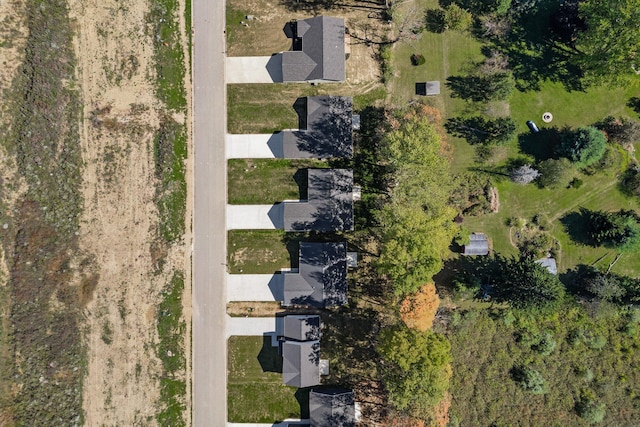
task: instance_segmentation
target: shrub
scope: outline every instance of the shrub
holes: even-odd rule
[[[413,66],[417,66],[422,65],[426,62],[425,57],[421,54],[412,54],[410,59]]]
[[[563,158],[561,159],[549,159],[539,163],[538,168],[540,175],[537,180],[539,185],[544,188],[556,188],[565,187],[571,178],[571,175],[573,171],[571,164],[567,159]]]
[[[529,184],[535,180],[540,176],[540,172],[529,165],[524,165],[519,167],[512,170],[510,174],[510,179],[515,183],[523,185]]]
[[[569,187],[573,188],[578,189],[582,186],[583,182],[582,180],[576,177],[572,179],[569,184]]]

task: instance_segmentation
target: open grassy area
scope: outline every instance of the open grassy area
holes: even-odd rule
[[[282,269],[292,267],[292,258],[297,265],[297,248],[289,250],[284,243],[286,233],[281,230],[229,230],[228,235],[228,272],[233,273],[256,274],[266,274],[273,273]]]
[[[228,204],[265,204],[274,203],[286,200],[305,200],[308,187],[306,168],[320,168],[327,167],[327,163],[323,161],[311,160],[264,159],[233,159],[228,161],[228,181],[232,184],[228,186]]]
[[[281,130],[298,128],[298,117],[293,107],[296,100],[301,97],[325,95],[353,96],[354,108],[357,112],[366,106],[371,105],[384,99],[386,95],[384,87],[377,83],[372,83],[352,85],[342,84],[327,84],[315,86],[302,83],[290,83],[286,84],[230,84],[227,89],[228,111],[228,133],[271,133]]]
[[[260,423],[269,423],[281,421],[287,418],[308,418],[308,390],[285,386],[282,381],[282,359],[278,355],[277,347],[271,347],[271,338],[234,336],[228,340],[228,418],[229,422]]]
[[[589,395],[606,408],[603,426],[633,425],[638,418],[639,399],[637,389],[640,360],[637,349],[640,344],[635,324],[629,316],[603,306],[596,310],[596,315],[592,318],[579,308],[565,308],[559,313],[549,316],[514,314],[507,310],[475,310],[453,313],[447,335],[451,342],[454,359],[451,392],[454,398],[451,414],[452,425],[468,426],[491,425],[552,426],[585,426],[590,424],[576,414],[575,407],[581,396]],[[535,395],[520,388],[512,378],[512,368],[517,365],[528,365],[539,371],[545,380],[547,393]],[[548,354],[536,349],[541,337],[548,332],[556,348]]]

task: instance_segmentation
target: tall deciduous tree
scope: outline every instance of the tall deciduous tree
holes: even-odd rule
[[[584,20],[586,29],[577,34],[576,48],[579,53],[573,57],[573,62],[582,69],[588,81],[601,82],[625,82],[640,69],[640,58],[636,55],[640,54],[640,0],[581,0],[579,4],[579,17]]]
[[[393,283],[395,292],[399,295],[415,292],[424,283],[430,282],[432,278],[442,267],[442,259],[458,227],[452,222],[456,211],[448,205],[452,186],[452,181],[449,170],[450,163],[448,146],[442,141],[442,133],[437,127],[438,116],[425,111],[420,105],[413,110],[391,117],[392,130],[385,136],[382,154],[393,177],[393,182],[388,191],[388,197],[383,206],[374,213],[380,227],[381,250],[377,265],[380,272],[387,275]]]
[[[440,302],[434,283],[429,283],[421,287],[417,293],[406,296],[400,305],[400,316],[403,321],[409,328],[413,328],[423,332],[431,329]]]
[[[573,169],[568,159],[564,158],[559,159],[548,159],[541,162],[538,166],[538,168],[540,175],[537,182],[541,187],[554,188],[567,186],[573,175]]]
[[[398,326],[393,328],[385,329],[380,333],[378,351],[384,360],[382,368],[382,375],[389,394],[389,400],[399,411],[406,411],[418,417],[424,417],[430,414],[438,403],[443,399],[448,388],[451,375],[451,349],[449,341],[442,335],[428,331],[423,333],[403,326]]]

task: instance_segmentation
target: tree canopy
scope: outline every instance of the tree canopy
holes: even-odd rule
[[[561,142],[557,149],[559,155],[568,159],[578,167],[581,168],[591,165],[602,158],[606,150],[606,137],[602,131],[594,127],[581,127],[573,131],[564,131],[561,137]]]
[[[500,117],[492,120],[479,116],[475,116],[467,118],[457,117],[448,119],[445,125],[446,130],[453,135],[466,139],[469,144],[503,144],[508,142],[514,137],[517,127],[515,121],[510,117]]]
[[[540,175],[537,180],[538,184],[542,187],[551,188],[557,188],[567,186],[572,177],[573,170],[569,161],[565,157],[560,159],[548,159],[543,161],[538,164],[538,168]]]
[[[590,239],[597,245],[601,245],[614,248],[623,252],[634,252],[640,249],[640,216],[633,211],[624,209],[614,212],[596,211],[592,211],[582,208],[581,212],[587,220],[586,231]]]
[[[492,297],[498,301],[508,302],[513,308],[541,310],[554,309],[560,304],[565,294],[564,287],[556,275],[551,274],[546,268],[537,263],[531,258],[524,257],[519,259],[498,259],[498,271],[495,277],[495,291]]]
[[[576,48],[578,54],[574,56],[573,61],[583,72],[587,81],[621,83],[628,80],[640,66],[637,56],[640,52],[640,0],[583,0],[579,2],[578,11],[579,17],[585,22],[585,29],[577,33]]]
[[[452,186],[450,171],[449,147],[442,141],[442,133],[438,131],[437,115],[429,115],[424,106],[419,106],[414,109],[400,113],[390,118],[391,129],[385,137],[382,154],[393,177],[386,200],[374,214],[380,228],[381,249],[377,264],[379,271],[391,278],[396,294],[401,295],[414,292],[425,283],[430,282],[432,278],[442,267],[442,259],[456,233],[457,226],[452,222],[456,211],[448,204]]]
[[[415,416],[424,417],[430,414],[433,409],[443,398],[448,388],[451,375],[451,347],[449,341],[442,335],[430,331],[422,332],[408,328],[402,324],[392,328],[385,329],[380,333],[378,351],[384,360],[382,368],[382,376],[389,394],[389,400],[399,411],[406,411]]]

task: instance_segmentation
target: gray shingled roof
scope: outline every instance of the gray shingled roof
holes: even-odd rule
[[[290,232],[315,231],[324,232],[353,230],[353,171],[345,169],[308,169],[308,200],[299,202],[284,202],[284,230]]]
[[[336,96],[306,97],[306,109],[304,113],[305,128],[297,131],[283,131],[283,149],[285,158],[351,158],[353,154],[353,144],[352,129],[353,109],[352,98]]]
[[[284,273],[284,294],[283,305],[287,306],[295,304],[308,305],[319,307],[342,305],[347,303],[347,257],[346,244],[342,242],[328,242],[324,243],[306,242],[301,242],[299,250],[299,273]]]
[[[345,25],[343,19],[333,17],[320,16],[297,21],[287,28],[294,33],[286,36],[293,36],[295,45],[295,39],[301,39],[302,46],[300,50],[287,51],[282,53],[282,73],[284,82],[316,80],[345,81],[345,47],[344,43]]]
[[[463,254],[468,256],[475,255],[487,255],[489,251],[487,236],[483,233],[472,233],[470,236],[470,243],[464,247],[464,252]]]
[[[336,389],[330,389],[326,390],[311,390],[309,398],[310,425],[313,427],[351,427],[355,426],[355,399],[353,391]]]
[[[546,257],[535,261],[535,262],[546,268],[551,274],[557,275],[557,265],[555,259],[551,257]]]
[[[316,315],[289,315],[284,317],[284,334],[285,338],[299,341],[320,340],[320,316]]]
[[[302,342],[294,341],[286,341],[282,342],[283,369],[283,382],[287,385],[302,388],[320,384],[319,351],[320,345],[318,340]]]

